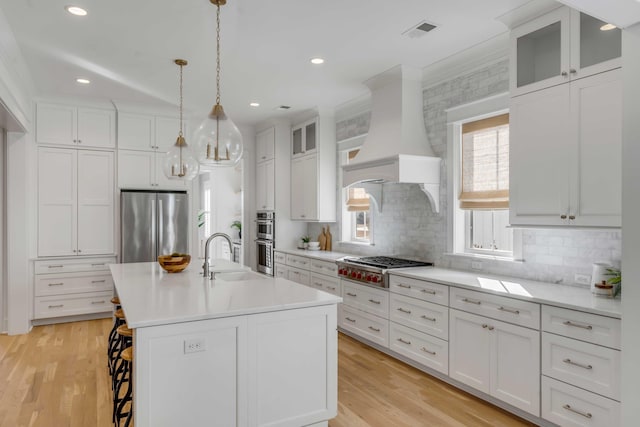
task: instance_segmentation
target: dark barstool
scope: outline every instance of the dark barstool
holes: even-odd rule
[[[124,313],[122,308],[118,308],[114,313],[114,320],[113,327],[109,335],[108,348],[107,350],[109,371],[110,375],[113,375],[117,355],[119,348],[120,340],[117,331],[118,327],[126,324]]]
[[[115,385],[114,390],[113,421],[115,425],[119,427],[122,419],[124,418],[124,427],[130,426],[133,418],[133,386],[132,382],[133,356],[133,347],[130,346],[121,351],[119,364],[122,368],[121,375],[118,376],[118,380]],[[124,409],[129,402],[128,410]]]

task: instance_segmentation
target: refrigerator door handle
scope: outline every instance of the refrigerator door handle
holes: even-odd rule
[[[150,246],[155,253],[156,259],[157,257],[157,242],[153,242],[156,234],[155,229],[156,231],[156,202],[157,201],[153,200],[150,204],[151,210],[151,228],[152,232],[150,234]]]
[[[164,243],[163,229],[164,229],[163,206],[163,200],[159,197],[157,201],[158,203],[158,230],[157,255],[160,256],[160,252]]]

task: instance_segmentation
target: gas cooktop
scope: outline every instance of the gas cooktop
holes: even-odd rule
[[[384,288],[388,287],[387,278],[387,271],[391,269],[417,267],[424,267],[433,266],[433,263],[410,260],[406,259],[381,256],[374,256],[370,257],[344,257],[337,262],[339,268],[337,273],[345,279],[359,282],[378,287]]]

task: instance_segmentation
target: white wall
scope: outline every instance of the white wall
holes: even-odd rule
[[[6,282],[7,278],[6,269],[6,226],[5,181],[5,148],[6,130],[0,127],[0,332],[6,332],[7,328],[6,314],[7,304],[7,295]]]
[[[640,418],[640,335],[637,330],[640,323],[640,311],[637,306],[640,302],[640,228],[640,194],[638,187],[640,180],[640,169],[637,164],[640,159],[640,79],[640,23],[623,31],[623,127],[622,180],[623,184],[622,249],[623,304],[622,340],[622,425],[626,427],[637,426]]]

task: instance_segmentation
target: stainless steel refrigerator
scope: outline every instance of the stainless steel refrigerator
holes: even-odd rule
[[[188,253],[188,195],[184,192],[121,191],[121,263],[157,261],[157,255],[167,255],[175,252],[180,253]]]

